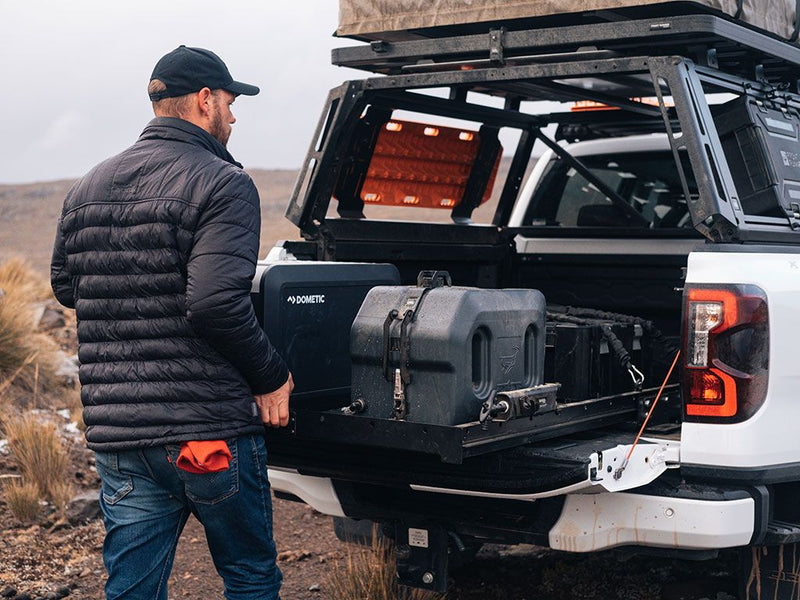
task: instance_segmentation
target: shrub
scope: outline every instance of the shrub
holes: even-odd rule
[[[41,423],[32,413],[23,416],[11,418],[4,422],[4,426],[8,440],[9,447],[17,463],[24,482],[37,487],[43,497],[50,499],[56,504],[63,503],[64,495],[70,492],[63,487],[68,478],[69,456],[53,423]]]
[[[73,497],[74,489],[71,483],[65,479],[53,483],[49,495],[51,501],[57,511],[62,514],[65,513],[68,504]]]
[[[40,509],[39,501],[40,495],[40,491],[34,483],[17,481],[9,481],[4,487],[4,492],[5,500],[12,514],[21,522],[28,522],[34,520],[39,513]]]
[[[54,344],[47,336],[34,332],[32,306],[28,297],[18,288],[5,288],[0,296],[0,392],[13,383],[20,385],[27,390],[35,392],[53,388],[56,383],[55,349]]]
[[[30,304],[26,301],[24,297],[14,292],[6,291],[0,296],[0,373],[6,381],[12,380],[21,380],[30,377],[32,383],[34,369],[29,366],[37,359],[38,351],[29,343],[33,332],[33,317]]]
[[[371,546],[351,544],[346,545],[346,555],[344,559],[333,561],[329,580],[330,600],[434,600],[444,598],[439,594],[399,585],[396,577],[394,555],[390,542],[376,534],[378,530],[374,528]]]
[[[71,390],[65,390],[62,400],[64,401],[64,405],[69,412],[71,421],[75,422],[78,429],[85,432],[86,428],[85,422],[83,420],[83,407],[81,401],[80,390],[76,388]]]
[[[52,298],[52,293],[49,282],[38,274],[25,259],[18,257],[8,259],[0,264],[0,288],[6,293],[17,293],[30,302]]]

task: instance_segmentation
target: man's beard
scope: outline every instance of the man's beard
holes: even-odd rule
[[[226,147],[230,136],[231,130],[225,128],[225,124],[222,118],[221,112],[215,104],[213,119],[210,125],[210,134],[221,144]]]

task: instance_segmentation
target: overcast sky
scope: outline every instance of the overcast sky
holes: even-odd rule
[[[238,98],[233,108],[237,119],[229,145],[230,152],[247,167],[274,168],[296,168],[300,166],[329,89],[349,78],[363,78],[361,72],[330,66],[330,48],[354,43],[331,37],[337,26],[338,0],[137,0],[128,2],[113,0],[0,0],[0,107],[4,135],[0,165],[0,184],[79,177],[99,161],[131,145],[153,114],[145,90],[154,65],[160,57],[181,44],[210,48],[224,59],[235,79],[262,87],[259,96]]]

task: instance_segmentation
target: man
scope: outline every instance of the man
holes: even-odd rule
[[[223,61],[209,50],[180,46],[157,62],[147,89],[156,115],[133,146],[96,166],[69,191],[58,226],[51,269],[52,286],[60,303],[77,310],[81,390],[88,446],[94,451],[102,485],[101,503],[107,532],[103,549],[108,576],[106,594],[108,599],[167,600],[166,587],[178,538],[190,512],[204,525],[211,554],[229,599],[277,599],[281,581],[272,534],[272,515],[262,427],[287,425],[292,377],[257,323],[249,296],[259,244],[260,222],[259,197],[253,182],[225,148],[235,119],[230,109],[237,95],[256,95],[260,88],[234,81]]]

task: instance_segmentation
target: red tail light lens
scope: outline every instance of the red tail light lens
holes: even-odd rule
[[[738,403],[737,399],[735,383],[731,377],[716,369],[694,369],[687,374],[690,379],[689,385],[691,402],[686,404],[687,413],[698,416],[730,417],[735,415]]]
[[[769,356],[767,299],[763,290],[753,285],[726,286],[712,285],[689,285],[685,289],[684,324],[685,359],[683,380],[684,420],[698,422],[738,422],[748,419],[760,408],[766,398]]]

